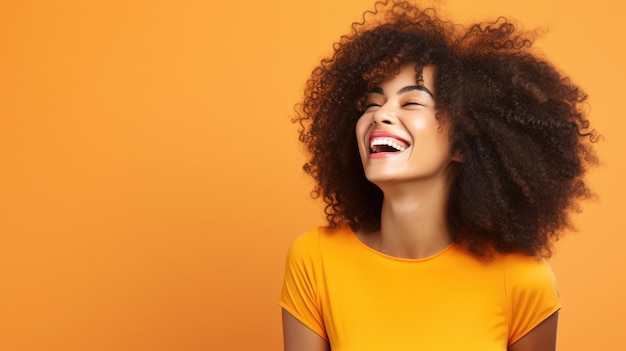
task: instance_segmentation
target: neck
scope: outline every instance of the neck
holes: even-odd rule
[[[384,197],[381,214],[381,227],[379,232],[372,236],[371,244],[375,249],[392,256],[406,258],[422,258],[434,255],[442,250],[450,244],[453,239],[446,221],[447,206],[450,184],[446,179],[439,178],[431,181],[421,181],[408,184],[400,184],[396,183],[388,186],[382,186]]]

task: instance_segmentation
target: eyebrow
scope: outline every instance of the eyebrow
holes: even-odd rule
[[[434,94],[427,88],[424,86],[413,85],[409,86],[406,86],[400,89],[396,94],[401,94],[405,93],[409,91],[416,90],[422,91],[426,93],[431,96],[431,98],[435,99]],[[384,90],[380,87],[376,86],[371,89],[371,93],[375,93],[379,94],[384,95]]]

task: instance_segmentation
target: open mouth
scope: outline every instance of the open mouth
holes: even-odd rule
[[[387,153],[400,152],[404,151],[407,147],[407,145],[400,141],[396,139],[390,138],[372,138],[370,141],[370,150],[372,154],[387,152]]]

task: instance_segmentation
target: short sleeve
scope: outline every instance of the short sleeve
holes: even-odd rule
[[[319,299],[319,293],[318,289],[320,276],[319,235],[318,230],[313,230],[298,237],[291,246],[288,252],[282,291],[280,296],[279,305],[290,313],[306,326],[325,339],[328,339],[325,331]]]
[[[518,257],[518,259],[508,262],[506,276],[506,290],[508,306],[509,324],[509,334],[508,345],[513,344],[554,313],[560,309],[559,295],[555,277],[547,261],[529,257]]]

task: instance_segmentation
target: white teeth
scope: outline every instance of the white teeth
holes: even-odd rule
[[[389,138],[375,138],[371,140],[370,144],[370,148],[374,148],[375,146],[379,146],[383,145],[391,147],[401,152],[405,150],[407,148],[402,145],[401,145],[393,139]]]

